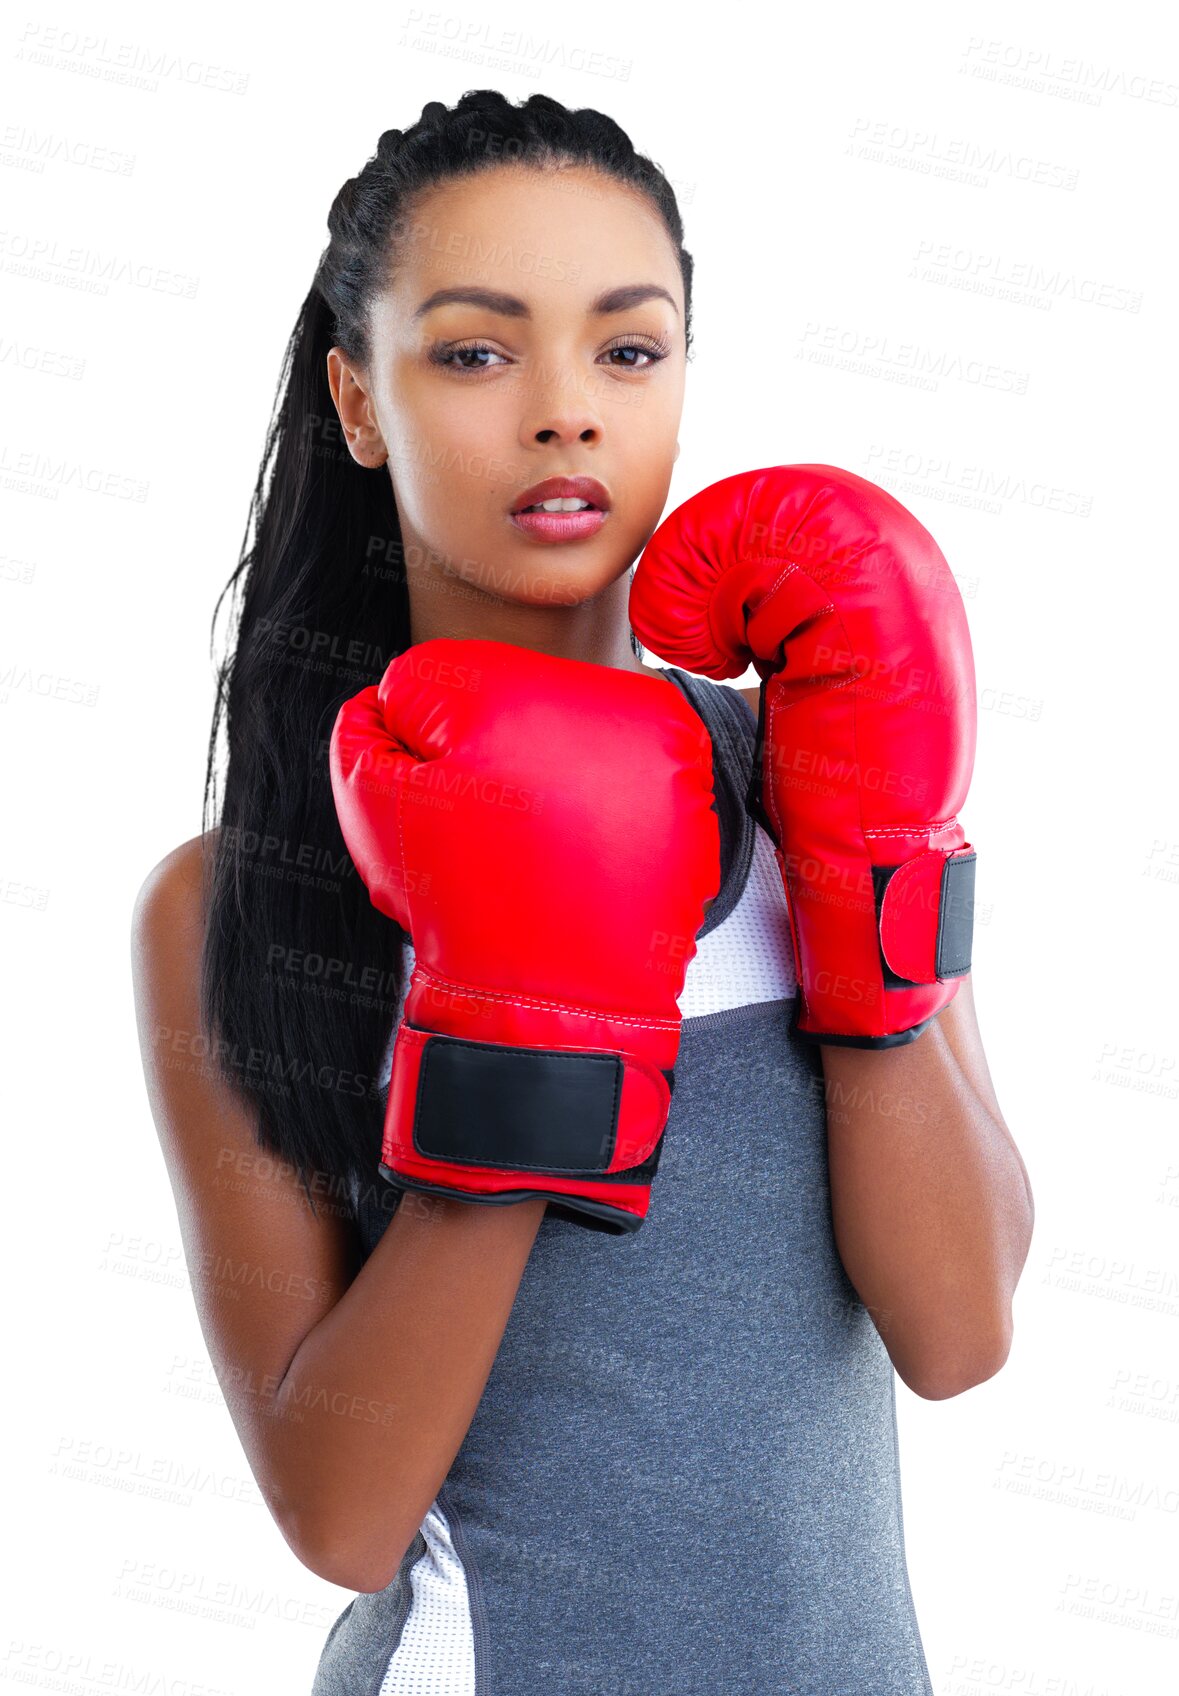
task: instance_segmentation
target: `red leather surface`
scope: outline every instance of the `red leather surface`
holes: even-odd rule
[[[712,747],[707,727],[669,680],[487,640],[447,638],[419,642],[393,660],[382,679],[343,704],[332,735],[330,761],[337,811],[346,844],[376,906],[411,934],[416,959],[394,1055],[383,1158],[395,1170],[488,1193],[522,1187],[521,1175],[425,1160],[412,1147],[411,1130],[422,1039],[406,1027],[513,1046],[620,1054],[625,1062],[617,1147],[609,1170],[625,1170],[650,1153],[666,1122],[670,1099],[661,1071],[675,1065],[681,1024],[677,1003],[707,902],[720,891],[719,825],[712,804]],[[527,1185],[555,1193],[582,1193],[645,1213],[647,1190],[532,1174]]]
[[[802,463],[748,471],[712,484],[673,512],[651,537],[633,578],[629,617],[641,641],[668,662],[719,680],[738,676],[752,664],[765,682],[766,732],[763,759],[763,804],[774,825],[778,860],[789,904],[802,1001],[800,1031],[877,1037],[911,1029],[949,1003],[958,979],[887,989],[879,949],[900,976],[933,976],[938,910],[917,898],[946,855],[968,845],[957,815],[967,796],[976,747],[976,682],[965,608],[948,565],[934,538],[898,500],[867,480],[835,467]],[[904,865],[918,861],[886,895],[881,927],[877,923],[872,868]]]

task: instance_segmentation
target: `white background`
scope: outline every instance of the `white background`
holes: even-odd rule
[[[14,12],[4,27],[1,275],[4,280],[0,691],[10,822],[2,863],[8,1204],[7,1576],[0,1686],[292,1692],[307,1688],[329,1625],[349,1598],[293,1558],[254,1486],[204,1351],[138,1057],[129,974],[129,913],[142,878],[171,847],[196,834],[214,685],[208,635],[215,598],[236,562],[284,345],[326,238],[327,207],[388,127],[406,127],[426,101],[487,85],[605,109],[674,180],[696,264],[695,352],[670,506],[729,472],[795,459],[837,463],[886,485],[935,532],[965,596],[979,681],[979,751],[963,822],[980,855],[973,982],[998,1098],[1030,1170],[1038,1213],[1008,1364],[995,1379],[946,1403],[921,1402],[898,1381],[908,1564],[936,1691],[1141,1696],[1172,1687],[1176,1652],[1179,1380],[1176,921],[1179,911],[1179,808],[1175,793],[1175,190],[1179,127],[1179,41],[1153,5],[866,5],[683,17],[611,1],[571,13],[536,4],[443,12],[365,5],[296,14],[215,2],[183,13],[133,5]]]

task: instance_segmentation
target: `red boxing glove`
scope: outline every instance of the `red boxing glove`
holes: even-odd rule
[[[949,567],[932,536],[900,502],[875,484],[837,467],[804,463],[751,471],[716,482],[673,511],[649,540],[632,581],[629,620],[642,642],[671,664],[719,680],[738,676],[752,664],[762,679],[757,748],[746,808],[774,839],[787,897],[799,989],[795,1030],[813,1040],[875,1049],[910,1042],[952,1000],[971,963],[975,855],[957,818],[972,774],[976,740],[975,676],[965,608]]]
[[[707,902],[720,891],[720,847],[708,729],[674,684],[617,668],[560,658],[494,640],[440,638],[415,644],[392,661],[382,679],[342,705],[329,744],[333,791],[344,840],[376,907],[410,933],[416,957],[393,1055],[380,1170],[400,1187],[493,1205],[549,1195],[581,1225],[614,1233],[636,1230],[646,1215],[670,1105],[681,1026],[678,1003]]]

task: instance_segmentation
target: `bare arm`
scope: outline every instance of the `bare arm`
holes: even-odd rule
[[[1008,1356],[1012,1331],[1011,1301],[1027,1256],[1034,1222],[1034,1206],[1027,1172],[995,1098],[975,1015],[972,984],[968,974],[953,1000],[915,1042],[883,1051],[821,1045],[827,1104],[829,1162],[834,1232],[845,1270],[877,1326],[898,1374],[917,1393],[932,1400],[952,1396],[996,1374]]]
[[[145,881],[136,902],[132,941],[133,980],[145,1080],[173,1191],[190,1278],[207,1347],[253,1474],[277,1524],[298,1559],[322,1577],[356,1590],[386,1587],[454,1461],[491,1371],[546,1204],[543,1199],[499,1207],[407,1194],[367,1262],[362,1262],[354,1219],[324,1188],[314,1216],[295,1174],[259,1151],[249,1110],[193,1053],[199,1053],[200,838],[170,854]]]
[[[875,1322],[899,1376],[917,1393],[931,1400],[952,1396],[996,1374],[1008,1356],[1012,1331],[1011,1301],[1028,1254],[1034,1221],[1034,1203],[1025,1167],[996,1099],[976,1019],[972,980],[968,973],[951,1003],[914,1043],[880,1051],[820,1044],[826,1098],[832,1214],[836,1241],[846,1273]],[[740,689],[756,719],[759,688]]]
[[[289,1475],[301,1480],[308,1465],[314,1470],[314,1499],[310,1504],[315,1546],[326,1554],[329,1570],[350,1572],[352,1588],[377,1590],[386,1587],[446,1476],[468,1430],[494,1362],[546,1204],[543,1199],[502,1206],[472,1204],[409,1193],[353,1284],[302,1341],[275,1396],[278,1408],[301,1410],[280,1458]],[[372,1408],[388,1409],[388,1423],[369,1423]]]

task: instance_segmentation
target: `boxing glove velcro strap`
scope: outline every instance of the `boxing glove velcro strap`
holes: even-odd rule
[[[949,854],[932,849],[897,867],[873,867],[882,957],[894,981],[885,973],[885,988],[938,982],[966,974],[971,969],[976,855],[970,844]]]
[[[393,1071],[393,1097],[403,1111],[412,1106],[412,1148],[423,1157],[477,1168],[491,1168],[556,1176],[592,1176],[632,1170],[651,1155],[665,1124],[670,1107],[672,1076],[630,1054],[558,1048],[534,1049],[462,1038],[426,1031],[405,1023],[398,1032]]]

